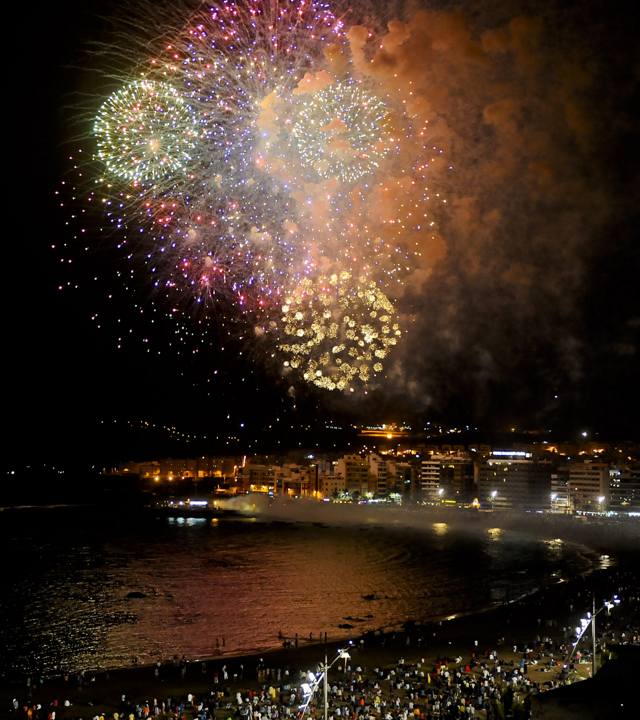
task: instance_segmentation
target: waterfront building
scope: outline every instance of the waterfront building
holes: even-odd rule
[[[375,489],[374,491],[376,495],[386,495],[389,491],[389,469],[387,459],[377,454],[369,454],[368,458],[369,468],[369,472]]]
[[[461,502],[466,503],[473,499],[475,489],[474,476],[474,464],[470,457],[465,453],[456,452],[458,453],[440,457],[440,486],[443,490],[443,498],[446,500],[453,500],[457,503]]]
[[[414,487],[416,483],[416,478],[419,478],[419,466],[414,462],[394,459],[387,461],[387,488],[389,493],[398,493],[404,500],[409,500],[414,493]]]
[[[569,492],[575,510],[592,511],[601,511],[606,509],[609,496],[609,464],[602,462],[596,462],[589,460],[576,460],[567,464]]]
[[[344,477],[331,471],[332,472],[325,472],[318,475],[318,493],[325,498],[335,498],[345,492],[345,482]]]
[[[568,472],[563,468],[556,468],[551,475],[550,504],[551,512],[567,514],[573,512],[573,503],[569,489],[569,481]]]
[[[276,487],[278,466],[263,464],[254,464],[249,462],[238,469],[237,481],[241,492],[250,492],[273,493]]]
[[[209,478],[221,478],[233,476],[234,458],[217,458],[205,456],[193,458],[168,458],[138,462],[131,462],[127,463],[116,470],[117,474],[130,475],[136,475],[145,480],[160,482],[179,480],[197,480]]]
[[[300,465],[291,463],[287,463],[281,467],[276,467],[274,471],[275,484],[274,487],[274,494],[281,494],[291,496],[313,496],[316,491],[317,469],[315,465]]]
[[[612,511],[631,513],[640,513],[640,463],[632,463],[628,464],[612,466],[609,470],[609,507]]]
[[[373,482],[370,482],[369,464],[367,460],[355,454],[345,455],[336,462],[334,472],[343,478],[345,491],[351,494],[357,493],[360,495],[374,491]]]
[[[534,459],[531,452],[511,450],[493,450],[490,455],[479,463],[478,472],[478,494],[481,505],[494,509],[508,509],[537,510],[548,509],[550,505],[552,465],[549,461]]]
[[[440,475],[440,461],[433,455],[424,458],[421,462],[418,492],[418,499],[425,501],[434,501],[437,497],[437,492],[439,487]]]
[[[468,454],[459,450],[452,450],[448,452],[434,453],[421,460],[419,491],[420,499],[427,501],[436,501],[462,503],[470,501],[474,492],[474,463]]]

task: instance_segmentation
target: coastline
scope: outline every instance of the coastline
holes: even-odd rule
[[[338,584],[340,591],[324,598],[325,589],[332,586],[332,576],[323,573],[320,581],[297,595],[313,609],[313,614],[300,615],[290,603],[284,602],[284,610],[271,612],[263,625],[260,620],[261,610],[252,611],[242,598],[238,606],[224,590],[228,583],[218,581],[219,596],[210,595],[209,604],[196,601],[188,607],[195,615],[173,615],[182,605],[172,600],[188,587],[186,597],[206,586],[197,582],[169,586],[161,584],[166,570],[155,564],[152,575],[147,575],[145,565],[135,564],[136,573],[129,572],[125,584],[110,583],[101,589],[91,565],[86,599],[80,596],[74,611],[62,606],[62,615],[39,616],[46,621],[42,624],[32,622],[33,635],[8,631],[7,636],[19,650],[26,648],[31,655],[15,653],[15,664],[0,663],[0,674],[11,679],[44,674],[45,679],[59,673],[99,673],[169,661],[175,653],[184,654],[194,661],[259,654],[280,650],[282,643],[278,638],[280,630],[293,639],[299,633],[300,645],[307,646],[310,630],[315,637],[327,630],[331,642],[380,631],[390,633],[400,631],[406,623],[432,623],[488,613],[505,604],[512,604],[563,578],[570,578],[599,568],[598,555],[583,547],[568,547],[531,539],[510,531],[488,539],[477,532],[462,536],[452,527],[442,550],[457,542],[464,552],[439,561],[446,570],[425,575],[421,567],[431,567],[431,562],[420,555],[420,543],[414,546],[413,540],[398,556],[394,543],[406,536],[403,528],[390,528],[380,552],[377,541],[374,547],[373,574],[359,573],[357,582],[350,587],[343,580]],[[201,537],[213,538],[213,546],[199,556],[207,572],[227,577],[227,562],[235,575],[244,571],[239,552],[225,553],[217,561],[217,548],[227,546],[219,542],[218,527],[228,527],[232,537],[236,537],[236,524],[215,524],[213,531],[180,530],[181,536],[192,542]],[[91,634],[94,628],[91,602],[94,595],[118,621],[113,643],[108,632]],[[298,530],[303,527],[308,543],[324,542],[325,533],[334,538],[333,528],[315,529],[307,523],[286,523],[286,547],[299,542]],[[342,544],[367,543],[380,534],[377,527],[347,529]],[[68,630],[78,639],[76,650],[57,657],[52,652],[59,632],[61,645],[68,637],[64,618],[78,619]],[[397,565],[400,557],[398,584],[381,584],[375,570]],[[264,527],[257,532],[260,539],[271,538],[271,524],[281,534],[283,524],[267,521],[250,522],[248,527]],[[169,526],[169,538],[175,537],[175,529],[156,519],[155,523],[135,532],[135,538]],[[443,536],[441,527],[427,526],[417,537]],[[197,577],[197,566],[180,563],[171,566],[172,571],[188,567],[188,578]],[[162,607],[161,624],[149,622],[155,603]],[[90,517],[83,520],[89,532],[110,514],[96,518]],[[478,571],[470,556],[484,562],[485,556],[496,560],[497,566],[494,570],[490,560]],[[260,576],[278,584],[278,575],[270,571]],[[167,535],[155,540],[156,548],[166,548]],[[531,566],[521,560],[522,547],[531,558]],[[426,550],[431,552],[439,538],[427,541]],[[414,568],[417,586],[413,586],[410,572],[404,568]],[[458,581],[450,583],[449,562]],[[249,534],[249,544],[243,541],[242,548],[256,545]],[[229,618],[229,624],[219,624],[218,616]],[[285,570],[284,580],[278,587],[289,587]],[[98,530],[99,544],[104,541],[105,534]],[[42,648],[37,641],[47,630]],[[389,547],[394,547],[389,558],[384,554]],[[408,565],[405,558],[407,548],[411,553]],[[105,573],[98,564],[98,579]],[[134,515],[121,524],[126,528]],[[346,569],[347,583],[353,571]],[[343,586],[351,593],[341,595]],[[204,574],[204,580],[209,583],[210,574]],[[6,607],[11,611],[11,601],[7,599]]]
[[[573,617],[586,609],[586,598],[593,592],[604,595],[625,575],[630,575],[638,587],[638,573],[626,562],[548,585],[511,602],[476,612],[420,624],[406,622],[402,630],[353,634],[352,664],[368,668],[396,663],[401,656],[409,662],[424,659],[428,665],[443,656],[469,657],[472,652],[483,652],[498,648],[505,659],[513,659],[518,654],[512,652],[513,646],[521,647],[542,633],[556,635],[571,624]],[[214,687],[214,672],[221,677],[223,665],[229,674],[228,691],[258,687],[256,666],[290,668],[293,685],[298,681],[295,671],[314,668],[323,660],[325,651],[331,656],[346,644],[346,640],[330,640],[327,644],[305,640],[296,647],[240,655],[224,654],[188,662],[184,675],[171,663],[163,664],[157,677],[155,665],[146,665],[96,673],[86,673],[80,684],[77,677],[47,679],[31,691],[33,700],[45,706],[54,699],[69,699],[73,706],[59,709],[58,718],[94,717],[97,710],[117,711],[122,693],[132,700],[143,701],[153,697],[191,693],[208,695]],[[24,697],[26,686],[2,680],[0,684],[0,707],[8,707],[13,697]],[[552,673],[540,674],[539,682],[552,679]]]
[[[252,633],[251,623],[243,622],[240,639],[227,636],[227,647],[224,654],[218,655],[218,642],[212,643],[213,638],[227,634],[223,628],[200,624],[198,637],[204,638],[204,642],[185,643],[183,647],[178,636],[175,643],[165,644],[161,651],[149,649],[153,646],[145,644],[147,634],[139,635],[137,646],[133,645],[126,652],[115,658],[106,653],[84,661],[62,665],[70,672],[98,673],[169,660],[174,652],[186,653],[194,660],[236,657],[276,651],[281,648],[276,634],[279,629],[288,630],[293,639],[294,629],[302,637],[311,630],[328,630],[331,642],[379,631],[390,633],[400,631],[406,623],[432,623],[482,615],[495,611],[501,606],[513,604],[563,580],[589,574],[600,568],[599,551],[575,540],[569,540],[564,543],[570,550],[570,560],[550,570],[541,565],[533,576],[527,572],[526,565],[513,574],[504,576],[491,592],[473,594],[474,584],[467,580],[465,594],[451,596],[438,589],[440,585],[431,581],[428,599],[420,604],[413,603],[411,607],[393,604],[393,588],[359,585],[362,595],[356,594],[359,603],[333,615],[333,623],[306,623],[306,627],[291,621],[288,613],[282,613],[266,632]],[[500,541],[503,531],[499,528],[464,527],[460,524],[452,521],[463,514],[446,510],[442,513],[419,509],[406,513],[420,520],[420,525],[407,525],[411,531],[419,530],[430,535],[450,535],[474,539],[480,537],[477,532],[488,532],[491,539]],[[302,527],[311,528],[314,538],[332,527],[342,528],[340,523],[325,523],[316,531],[308,519],[290,518],[285,521],[268,516],[240,517],[239,521],[252,521],[250,525]],[[529,530],[513,529],[513,520],[510,528],[502,522],[507,538],[515,538],[516,544],[533,540],[541,546],[548,543],[550,555],[555,555],[554,546],[560,542],[547,533],[537,537]],[[403,536],[405,526],[398,526],[396,516],[392,512],[389,523],[358,523],[357,530],[376,534],[378,529],[386,529]],[[85,513],[80,507],[47,508],[54,518],[61,512],[80,512],[86,527],[92,528],[97,519],[91,516],[85,519]],[[145,584],[138,585],[134,577],[126,587],[133,598],[144,594],[135,592],[140,590],[153,595]],[[498,523],[498,515],[485,514],[478,517],[483,525]],[[475,573],[468,567],[476,587],[484,587],[484,574]],[[131,512],[119,519],[123,527],[136,520],[138,513]],[[112,516],[109,508],[100,508],[97,520],[99,524]],[[49,670],[55,672],[55,666],[51,663],[42,670],[32,669],[37,662],[22,672],[34,674]],[[315,586],[314,596],[321,603],[324,584]],[[435,596],[445,599],[431,606],[430,601],[432,587]],[[12,669],[5,665],[1,671],[12,677]],[[380,600],[385,610],[378,612],[378,603],[367,600]],[[465,559],[461,557],[460,572],[465,573]],[[156,516],[152,534],[161,518]],[[359,520],[370,516],[358,513]],[[449,523],[440,522],[445,514]],[[376,513],[376,520],[380,520],[382,514]],[[132,602],[131,611],[137,610]],[[318,505],[321,510],[327,505]],[[382,515],[387,516],[386,507]],[[304,645],[310,644],[305,638]]]

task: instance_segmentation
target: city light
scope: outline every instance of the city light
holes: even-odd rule
[[[507,450],[495,450],[491,452],[491,456],[502,457],[530,458],[532,455],[532,453],[527,451]]]

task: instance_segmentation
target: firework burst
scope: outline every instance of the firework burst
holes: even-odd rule
[[[335,83],[311,95],[296,107],[290,131],[290,143],[299,156],[303,166],[311,171],[312,177],[324,179],[337,179],[341,182],[350,184],[375,171],[389,150],[392,142],[390,113],[384,102],[368,92],[359,84],[352,81]]]
[[[350,273],[344,271],[327,277],[319,277],[315,282],[307,278],[303,279],[291,294],[286,296],[282,311],[282,333],[284,340],[277,346],[285,358],[283,366],[300,372],[306,381],[326,390],[353,390],[354,383],[368,384],[374,376],[382,372],[384,360],[401,335],[392,303],[373,281],[353,278]]]
[[[166,83],[146,81],[133,81],[111,95],[99,109],[93,130],[97,147],[97,155],[104,165],[107,172],[120,180],[152,187],[156,193],[163,187],[169,187],[184,174],[195,153],[198,132],[195,114],[175,89]]]
[[[405,97],[358,69],[345,25],[324,2],[309,0],[217,0],[185,13],[182,22],[157,29],[157,42],[139,42],[133,66],[127,73],[109,73],[121,85],[100,103],[93,125],[95,159],[101,167],[88,198],[93,206],[103,207],[107,226],[126,255],[131,279],[141,263],[151,279],[157,307],[164,301],[183,338],[205,332],[208,321],[235,328],[244,320],[243,336],[258,338],[268,354],[277,355],[284,372],[322,389],[348,391],[372,383],[383,371],[383,361],[402,337],[394,303],[420,255],[425,236],[435,232],[429,211],[428,154],[426,124],[408,111]],[[205,308],[192,331],[186,330],[193,308]],[[233,307],[234,319],[220,317]]]

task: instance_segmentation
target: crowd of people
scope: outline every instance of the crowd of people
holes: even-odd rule
[[[485,657],[473,656],[464,664],[461,658],[439,657],[433,666],[422,661],[408,662],[403,658],[389,666],[368,669],[362,665],[348,665],[335,670],[328,682],[328,716],[330,720],[421,720],[428,718],[500,718],[512,708],[522,708],[521,717],[526,718],[526,699],[531,691],[541,689],[528,678],[526,664],[503,660],[496,650]],[[96,713],[97,720],[137,720],[149,718],[163,718],[210,720],[285,720],[301,716],[307,699],[303,687],[308,680],[308,672],[294,673],[287,668],[268,668],[259,666],[255,686],[236,690],[232,685],[223,683],[224,673],[212,679],[211,688],[204,696],[190,693],[177,697],[153,698],[143,701],[131,701],[123,694],[120,699],[119,709],[108,714]],[[45,709],[39,704],[21,706],[17,699],[13,704],[17,716],[33,720],[56,720],[60,717],[75,717],[69,701],[62,703],[54,701]],[[323,715],[323,694],[319,688],[304,712],[305,717]]]
[[[553,617],[534,617],[530,623],[538,632],[526,643],[502,636],[491,642],[469,640],[464,656],[453,651],[460,643],[451,643],[452,652],[434,657],[427,649],[435,647],[433,627],[412,626],[394,636],[375,633],[360,639],[333,659],[326,683],[328,720],[396,720],[529,718],[532,696],[576,679],[576,672],[581,666],[585,677],[591,659],[589,642],[574,648],[575,628],[569,622],[580,608],[588,607],[589,589],[574,589],[568,619],[563,625]],[[155,692],[140,700],[141,692],[132,697],[119,693],[108,712],[86,711],[92,678],[83,675],[79,682],[85,684],[82,710],[77,712],[71,700],[36,701],[34,697],[13,700],[12,715],[17,720],[60,720],[69,718],[89,720],[143,720],[149,718],[184,720],[308,720],[324,717],[324,681],[321,663],[310,670],[293,669],[290,665],[269,665],[262,659],[246,668],[243,659],[231,659],[192,663],[176,656],[172,662],[159,664],[152,669],[156,684],[181,688],[179,692],[161,697]],[[598,653],[601,663],[612,643],[640,643],[640,591],[634,579],[619,573],[616,587],[624,607],[600,616]],[[367,663],[372,658],[391,657],[396,650],[395,661]],[[199,692],[185,691],[190,682]]]

